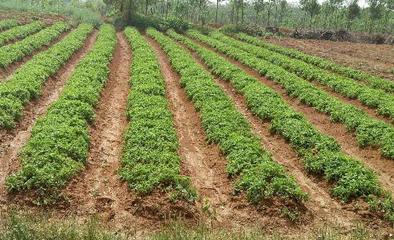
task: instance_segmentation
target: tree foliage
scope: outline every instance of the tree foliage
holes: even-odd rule
[[[6,2],[13,6],[26,8],[31,7],[54,10],[72,6],[76,9],[89,9],[102,15],[113,16],[119,16],[131,23],[133,16],[142,16],[154,19],[176,19],[180,21],[202,25],[211,24],[221,25],[226,24],[253,28],[278,27],[291,28],[289,29],[307,28],[325,30],[335,30],[346,29],[359,32],[394,33],[394,0],[368,0],[367,5],[361,6],[358,0],[300,0],[296,5],[294,1],[284,0],[11,0],[0,0],[0,8]],[[83,19],[84,14],[80,13],[81,17]]]

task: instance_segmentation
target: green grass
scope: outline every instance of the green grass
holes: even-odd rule
[[[53,6],[42,7],[38,5],[36,6],[28,4],[24,4],[19,0],[2,0],[0,3],[0,9],[8,11],[16,11],[32,13],[36,14],[55,15],[63,15],[68,16],[74,20],[80,23],[88,23],[93,25],[97,27],[103,24],[100,13],[87,8],[82,7],[62,6],[58,7],[57,5]]]
[[[82,239],[95,240],[112,240],[135,239],[160,240],[262,240],[303,239],[330,240],[361,240],[384,239],[392,239],[390,234],[380,229],[370,229],[361,224],[355,224],[350,231],[344,231],[339,225],[331,226],[327,225],[312,227],[306,232],[297,229],[289,230],[290,234],[279,233],[282,229],[278,228],[278,231],[270,231],[253,227],[238,229],[213,228],[204,223],[200,223],[193,226],[188,226],[180,220],[170,222],[156,231],[144,231],[148,233],[141,235],[136,233],[135,229],[128,229],[117,231],[110,227],[102,223],[94,216],[84,220],[83,223],[72,216],[62,219],[52,217],[46,214],[29,214],[15,211],[15,212],[4,214],[0,214],[0,240],[50,240],[54,239],[69,240],[78,240]]]
[[[0,216],[0,240],[50,240],[54,239],[69,240],[85,239],[94,240],[108,240],[127,239],[126,236],[106,231],[95,218],[88,219],[86,223],[82,224],[79,223],[73,219],[57,220],[50,221],[46,216],[36,216],[24,214],[10,213],[12,214]]]

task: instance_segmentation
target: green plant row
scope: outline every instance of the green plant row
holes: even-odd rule
[[[246,191],[249,200],[253,203],[257,203],[263,199],[275,197],[300,202],[306,199],[306,195],[291,175],[290,177],[283,167],[272,160],[271,155],[266,150],[261,147],[260,139],[251,132],[250,125],[241,113],[237,111],[235,106],[231,100],[219,86],[217,85],[212,76],[201,67],[186,50],[176,44],[172,39],[153,29],[148,29],[147,33],[157,41],[168,55],[174,69],[178,72],[181,77],[181,85],[184,89],[196,108],[200,113],[202,124],[206,134],[208,142],[217,144],[228,160],[227,167],[227,173],[232,177],[238,178],[235,184],[236,191]]]
[[[319,111],[330,115],[332,121],[343,123],[348,129],[355,132],[359,146],[363,147],[368,146],[379,147],[382,155],[388,158],[394,159],[394,130],[393,126],[382,121],[373,118],[363,111],[350,104],[346,104],[322,90],[314,86],[309,82],[295,75],[276,65],[262,59],[256,57],[252,54],[235,47],[194,31],[189,31],[188,35],[203,42],[248,66],[256,70],[261,74],[281,85],[287,91],[290,96],[299,98],[302,103],[313,107]]]
[[[172,197],[181,198],[191,201],[196,200],[196,192],[192,189],[189,178],[180,174],[180,158],[178,154],[178,148],[179,146],[177,134],[173,122],[172,115],[169,108],[166,96],[165,83],[160,70],[160,67],[155,54],[146,41],[135,28],[126,28],[124,32],[132,49],[133,55],[133,61],[131,67],[132,76],[130,82],[132,89],[129,95],[127,113],[130,123],[128,128],[125,134],[122,161],[122,166],[119,172],[121,179],[125,180],[131,188],[141,194],[147,194],[158,188],[169,192]]]
[[[242,70],[208,49],[204,48],[185,37],[172,31],[166,32],[175,39],[181,42],[198,54],[211,70],[214,74],[219,76],[224,80],[231,82],[235,89],[245,97],[249,109],[263,120],[270,120],[272,124],[271,127],[274,131],[280,134],[288,140],[301,156],[314,155],[325,151],[338,154],[340,157],[336,159],[323,159],[326,161],[344,161],[345,155],[341,154],[339,144],[332,138],[324,135],[314,128],[312,124],[305,119],[305,117],[293,110],[278,94],[268,87],[264,86],[259,80],[250,76]],[[355,187],[351,184],[357,184],[360,182],[370,182],[366,186],[377,185],[376,177],[372,177],[373,173],[369,170],[363,169],[358,173],[359,168],[363,168],[359,162],[352,159],[348,159],[358,168],[348,168],[344,169],[336,168],[342,164],[324,165],[321,166],[329,168],[334,167],[336,169],[322,169],[317,173],[333,172],[340,171],[344,175],[335,174],[338,179],[331,180],[339,180],[333,191],[334,195],[346,201],[353,196],[357,197],[361,195],[368,194],[371,189],[373,193],[380,192],[371,188],[360,189],[363,185]],[[346,179],[350,176],[360,180],[353,183],[347,183]],[[346,181],[341,181],[342,177]],[[315,169],[307,169],[312,171]],[[331,179],[329,175],[327,179]],[[341,189],[340,191],[335,189]]]
[[[88,157],[89,143],[89,136],[88,125],[94,120],[94,106],[99,102],[100,94],[109,74],[109,64],[111,60],[116,43],[116,38],[115,29],[109,25],[103,25],[100,30],[95,44],[93,48],[79,63],[66,85],[59,99],[52,104],[45,115],[38,119],[32,130],[31,136],[27,143],[23,148],[20,154],[21,164],[21,169],[7,177],[6,184],[8,191],[21,191],[30,189],[41,190],[46,194],[61,187],[78,172],[82,169]],[[91,26],[86,27],[90,30]]]
[[[213,33],[212,36],[216,39],[252,54],[257,57],[279,66],[290,72],[295,74],[311,82],[316,81],[331,88],[333,90],[344,96],[351,98],[356,98],[363,104],[369,107],[377,109],[378,114],[388,117],[392,120],[394,120],[394,96],[381,90],[371,88],[361,83],[359,83],[351,79],[336,75],[304,62],[300,60],[290,58],[284,55],[237,40],[220,33]]]
[[[10,29],[1,33],[0,34],[0,46],[7,44],[7,42],[14,40],[26,38],[25,37],[40,30],[45,26],[41,21],[36,21],[25,25],[17,26]]]
[[[306,54],[301,51],[272,44],[249,35],[242,33],[240,33],[235,36],[239,39],[255,45],[263,47],[275,52],[283,54],[292,58],[298,59],[303,61],[314,65],[322,69],[328,70],[352,79],[359,81],[361,81],[374,88],[383,90],[389,93],[394,93],[394,82],[374,76],[362,71],[353,69],[352,68],[337,64],[330,60]]]
[[[1,20],[0,23],[0,31],[3,31],[16,26],[18,25],[18,22],[14,19],[4,19],[6,20]]]
[[[57,22],[51,26],[42,30],[41,31],[13,44],[7,45],[0,48],[0,67],[4,68],[15,62],[23,59],[23,57],[30,55],[36,50],[48,44],[53,40],[58,37],[60,34],[69,29],[69,25],[63,22]]]
[[[328,180],[334,183],[332,190],[332,195],[339,198],[344,201],[360,197],[366,198],[372,196],[381,198],[384,192],[378,182],[377,177],[374,172],[366,167],[360,162],[344,154],[341,150],[339,145],[334,139],[323,134],[316,130],[310,122],[302,115],[291,108],[278,94],[268,87],[264,86],[258,79],[251,77],[241,69],[237,67],[215,53],[195,43],[189,39],[172,31],[166,32],[175,39],[183,43],[198,54],[215,75],[219,76],[224,80],[229,81],[236,90],[245,97],[249,109],[257,116],[264,120],[269,120],[271,123],[271,130],[287,139],[302,159],[305,169],[313,174],[322,175]],[[385,216],[390,217],[391,212]]]
[[[85,40],[93,28],[91,25],[85,24],[81,24],[80,26],[65,37],[64,39],[47,50],[36,55],[29,61],[23,65],[12,75],[10,79],[0,84],[0,128],[12,128],[15,126],[15,122],[21,117],[24,105],[31,100],[39,97],[43,85],[46,80],[60,69],[72,55],[75,51],[82,47]]]

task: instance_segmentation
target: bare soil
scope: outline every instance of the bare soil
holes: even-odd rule
[[[168,97],[170,101],[170,108],[174,115],[174,121],[180,141],[180,154],[182,158],[182,169],[186,175],[190,177],[193,185],[198,191],[200,198],[197,204],[200,213],[200,217],[214,226],[229,227],[240,227],[254,223],[258,220],[259,224],[264,225],[271,223],[271,226],[287,226],[287,220],[279,216],[278,209],[270,208],[266,205],[256,206],[252,206],[243,195],[238,196],[233,193],[234,187],[225,170],[227,162],[225,158],[216,144],[207,144],[204,130],[202,129],[200,116],[187,96],[185,91],[181,88],[179,75],[172,70],[171,65],[168,58],[157,43],[151,39],[147,38],[157,54],[166,83]],[[270,204],[281,204],[279,202]]]
[[[332,96],[333,96],[338,99],[347,104],[353,105],[354,106],[362,110],[367,113],[370,117],[383,121],[389,124],[393,124],[394,123],[394,119],[392,119],[389,117],[383,116],[378,113],[376,109],[369,107],[363,104],[360,100],[356,99],[352,99],[342,95],[341,94],[336,92],[329,87],[323,85],[316,82],[311,83],[317,87],[323,90]]]
[[[227,59],[227,60],[240,68],[251,76],[257,78],[265,85],[271,88],[281,95],[284,100],[297,111],[303,114],[318,130],[327,135],[335,138],[341,146],[344,152],[360,160],[369,167],[377,172],[380,181],[386,190],[393,192],[394,186],[394,171],[390,170],[394,168],[394,162],[391,160],[383,158],[380,154],[377,149],[367,148],[362,149],[358,147],[356,139],[353,133],[347,131],[345,127],[342,124],[331,122],[329,116],[319,112],[312,108],[307,106],[296,99],[288,96],[285,90],[278,84],[263,77],[257,72],[238,62],[220,53],[218,54]],[[215,50],[197,41],[195,42],[213,51]],[[328,183],[318,182],[318,184],[323,187]],[[368,218],[368,213],[364,212],[364,213]],[[351,208],[351,205],[350,205],[345,208]]]
[[[284,216],[282,210],[286,205],[277,199],[265,201],[258,205],[251,205],[244,194],[237,195],[233,192],[235,179],[229,179],[226,170],[227,161],[216,144],[208,144],[201,123],[200,115],[180,84],[180,77],[172,68],[168,57],[154,40],[145,37],[157,55],[166,86],[166,92],[180,144],[179,153],[181,157],[181,173],[190,177],[193,185],[198,190],[199,198],[195,204],[181,201],[171,202],[164,192],[157,191],[147,196],[141,196],[130,190],[125,182],[120,180],[117,172],[121,164],[121,159],[124,133],[130,123],[126,117],[127,97],[132,88],[129,83],[131,72],[132,52],[123,33],[117,33],[118,41],[110,68],[110,76],[101,94],[101,98],[96,110],[96,118],[89,130],[91,142],[86,168],[61,191],[62,200],[59,204],[42,207],[11,200],[7,194],[4,185],[5,177],[18,168],[18,153],[30,137],[30,133],[36,119],[44,114],[51,103],[57,99],[78,62],[91,48],[97,35],[96,31],[58,74],[47,81],[41,97],[26,106],[23,118],[14,130],[0,132],[0,212],[9,211],[15,207],[24,211],[33,213],[48,212],[49,220],[67,219],[71,216],[77,223],[84,224],[93,216],[98,218],[107,228],[114,232],[132,231],[137,239],[141,239],[175,219],[179,219],[188,225],[195,226],[202,222],[214,228],[227,229],[234,231],[251,228],[264,229],[270,232],[278,232],[294,236],[309,232],[317,226],[327,226],[334,227],[341,232],[347,232],[353,229],[360,223],[387,233],[394,233],[394,229],[371,215],[362,201],[355,204],[343,204],[329,195],[330,184],[318,177],[307,174],[297,154],[283,138],[269,131],[270,123],[262,121],[248,110],[245,99],[227,82],[215,77],[216,83],[229,95],[236,107],[250,123],[253,132],[261,138],[261,145],[272,153],[273,160],[283,165],[309,195],[309,199],[299,211],[300,216],[294,223]],[[231,62],[279,93],[294,109],[304,114],[320,131],[336,138],[346,153],[359,159],[377,172],[384,187],[393,192],[394,186],[394,161],[382,158],[376,149],[360,149],[357,145],[354,135],[346,130],[341,124],[332,123],[328,117],[290,97],[286,93],[279,85],[261,76],[256,72],[225,56]],[[195,60],[208,70],[199,57],[193,53]]]
[[[189,101],[185,92],[180,85],[180,77],[172,69],[169,60],[158,44],[150,38],[146,38],[156,53],[166,85],[166,91],[170,105],[170,109],[173,115],[175,125],[180,145],[179,153],[182,160],[182,170],[183,174],[191,177],[193,186],[197,188],[199,193],[204,196],[203,201],[209,201],[209,205],[213,208],[218,208],[220,212],[217,217],[218,221],[222,221],[229,217],[224,215],[231,211],[226,205],[231,197],[231,183],[225,171],[226,161],[224,157],[220,154],[219,148],[215,145],[209,145],[205,142],[206,137],[201,125],[201,121],[198,113],[191,102]]]
[[[207,158],[198,159],[198,149],[204,150],[203,139],[197,142],[202,142],[203,146],[196,148],[189,144],[197,141],[192,140],[201,138],[192,131],[202,132],[198,115],[179,84],[179,77],[171,68],[170,62],[154,40],[148,39],[158,55],[167,84],[167,92],[175,118],[175,124],[180,138],[182,161],[183,167],[191,178],[194,185],[203,199],[198,204],[204,207],[204,199],[209,203],[215,215],[214,222],[211,218],[211,224],[218,226],[233,227],[257,226],[274,229],[281,228],[283,232],[305,231],[311,226],[325,224],[338,224],[344,229],[351,229],[355,222],[366,220],[364,214],[368,214],[364,207],[360,207],[359,215],[355,213],[351,205],[341,204],[330,196],[327,184],[316,183],[314,177],[305,173],[296,154],[285,140],[276,135],[272,135],[269,130],[269,123],[262,122],[249,111],[242,96],[238,95],[229,83],[216,78],[218,84],[233,100],[237,108],[250,122],[254,133],[261,137],[263,147],[267,148],[273,155],[274,159],[286,167],[309,195],[311,199],[305,204],[306,209],[301,214],[297,227],[292,223],[283,219],[273,209],[279,206],[274,204],[269,206],[262,204],[258,206],[251,206],[242,195],[236,198],[220,189],[231,189],[231,185],[225,177],[225,160],[219,158],[214,161],[219,163],[220,169],[205,162]],[[193,54],[194,58],[207,70],[207,68],[197,56]],[[197,119],[196,124],[188,125],[191,119]],[[218,149],[215,155],[220,154]],[[206,192],[207,186],[210,191]],[[177,104],[178,100],[182,104]],[[189,105],[191,110],[187,110]],[[269,218],[264,218],[268,214]]]
[[[334,90],[329,87],[319,83],[317,81],[313,81],[310,83],[321,89],[345,103],[352,105],[362,110],[367,113],[370,117],[383,121],[389,124],[393,124],[394,120],[389,117],[383,116],[378,114],[376,109],[367,106],[363,104],[360,100],[356,99],[352,99],[348,97],[344,96],[340,93],[335,92]],[[331,42],[333,41],[329,41],[327,42]],[[317,41],[319,40],[314,40]],[[323,41],[325,40],[320,40]]]
[[[339,64],[341,64],[371,73],[372,74],[380,76],[390,80],[394,80],[394,47],[391,45],[382,44],[378,45],[374,44],[359,43],[341,42],[337,42],[325,40],[311,40],[305,39],[283,38],[271,38],[267,41],[286,47],[294,48],[302,51],[306,53],[329,59]]]
[[[23,23],[27,23],[33,20],[40,20],[47,24],[52,24],[58,21],[70,21],[70,18],[65,16],[53,14],[45,13],[29,12],[25,12],[10,10],[0,10],[0,20],[4,19],[13,18],[17,19],[19,22]]]
[[[112,62],[110,65],[110,75],[105,87],[101,94],[101,98],[96,110],[96,118],[94,123],[90,129],[90,150],[86,169],[77,177],[73,179],[62,193],[69,199],[68,206],[65,207],[66,211],[70,211],[75,212],[79,215],[98,214],[104,221],[109,222],[122,217],[126,212],[124,208],[130,200],[131,195],[128,190],[127,185],[121,182],[118,178],[117,171],[120,165],[120,158],[122,150],[122,137],[127,125],[126,111],[127,105],[127,98],[129,90],[129,73],[131,58],[131,53],[126,40],[122,33],[117,33],[117,37],[118,41]]]
[[[2,46],[1,44],[1,47],[8,45],[10,45],[22,40],[29,36],[28,34],[27,36],[13,39],[5,42]],[[44,29],[38,29],[40,30],[36,30],[29,35],[31,35],[35,34]]]
[[[337,223],[344,227],[350,227],[356,221],[360,221],[361,218],[345,206],[329,196],[329,191],[326,186],[318,185],[308,173],[306,173],[296,153],[286,141],[278,135],[270,133],[270,124],[266,121],[262,121],[249,110],[245,101],[244,97],[237,92],[228,81],[224,81],[218,77],[215,79],[218,85],[230,96],[237,108],[244,116],[250,124],[254,133],[261,138],[262,147],[268,150],[272,155],[274,160],[286,167],[290,175],[293,175],[304,191],[308,193],[309,198],[305,205],[309,212],[305,215],[311,219],[312,224],[328,223],[330,225]],[[207,71],[210,69],[204,63],[202,59],[194,52],[190,51],[196,61]]]
[[[44,85],[42,91],[40,98],[32,101],[25,106],[22,119],[18,122],[16,127],[12,130],[0,130],[0,201],[6,199],[7,195],[4,183],[6,176],[17,169],[19,165],[18,154],[22,148],[26,143],[31,135],[31,131],[37,119],[45,114],[49,106],[58,98],[61,93],[63,88],[73,72],[79,61],[84,57],[94,44],[97,34],[95,31],[87,40],[85,43],[58,72],[57,74],[49,78]]]
[[[55,214],[62,217],[72,214],[77,216],[80,221],[86,220],[87,216],[94,215],[112,229],[121,230],[133,228],[141,234],[159,227],[157,223],[167,219],[179,217],[194,218],[194,211],[187,203],[179,202],[172,204],[164,194],[158,191],[146,196],[139,196],[128,188],[127,184],[119,179],[118,172],[122,153],[123,135],[128,125],[128,121],[126,116],[127,100],[130,88],[129,83],[131,58],[132,54],[125,36],[120,31],[117,35],[118,40],[113,59],[110,65],[110,75],[105,87],[101,94],[101,98],[96,110],[96,119],[90,130],[90,136],[91,142],[88,160],[85,170],[77,177],[73,179],[63,191],[66,201]]]

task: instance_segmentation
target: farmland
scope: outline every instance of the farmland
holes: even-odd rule
[[[12,212],[46,213],[52,221],[73,218],[79,223],[86,223],[92,216],[113,232],[134,232],[139,239],[175,220],[190,226],[205,224],[213,229],[258,229],[295,238],[313,233],[314,229],[328,227],[347,234],[361,225],[377,238],[388,238],[394,233],[394,80],[387,75],[361,70],[334,60],[285,46],[283,42],[255,37],[244,33],[228,34],[216,30],[206,34],[193,28],[181,33],[171,29],[163,31],[150,27],[144,30],[129,26],[120,29],[108,23],[97,26],[87,23],[75,23],[63,18],[16,19],[9,16],[0,19],[0,215]]]

